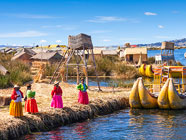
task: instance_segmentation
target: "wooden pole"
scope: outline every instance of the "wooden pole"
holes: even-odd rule
[[[85,69],[86,73],[85,71],[86,75],[85,73],[86,81],[86,85],[88,86],[89,85],[88,80],[87,68],[87,64],[85,54],[85,49],[83,45],[83,53],[84,61]]]
[[[77,66],[76,66],[76,69],[77,69],[77,85],[79,85],[80,81],[79,81],[81,79],[79,78],[79,64],[80,63],[77,58],[75,60],[76,60],[76,64]],[[78,49],[76,55],[78,55]],[[76,56],[77,57],[77,56]]]
[[[98,88],[99,91],[101,91],[100,85],[97,72],[96,67],[96,65],[94,55],[93,49],[92,47],[91,51],[93,62],[95,71],[96,77]]]

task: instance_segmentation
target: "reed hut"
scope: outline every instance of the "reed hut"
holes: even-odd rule
[[[147,48],[142,48],[136,47],[138,48],[126,48],[122,51],[120,53],[120,58],[124,58],[125,61],[137,64],[139,60],[140,56],[143,63],[147,61]]]
[[[32,63],[42,63],[46,64],[46,63],[50,64],[58,62],[62,59],[62,55],[61,55],[57,52],[41,52],[37,54],[32,57],[31,56]]]
[[[23,49],[17,52],[11,59],[13,61],[18,60],[28,63],[32,64],[31,63],[31,59],[30,58],[36,54],[33,50],[25,48],[23,48]]]
[[[118,56],[118,54],[116,50],[102,50],[101,52],[102,56]]]

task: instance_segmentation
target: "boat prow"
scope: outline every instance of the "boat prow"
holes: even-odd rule
[[[170,109],[169,101],[168,96],[168,91],[169,83],[170,79],[167,79],[166,83],[164,84],[159,94],[157,102],[158,102],[158,104],[159,108],[164,109]]]
[[[152,65],[148,65],[146,66],[145,75],[148,77],[153,77],[154,74],[152,70]]]
[[[144,85],[143,80],[142,82],[142,78],[139,79],[138,89],[140,101],[143,108],[157,108],[158,106],[157,102],[157,98],[153,97],[153,95],[148,91]]]
[[[168,90],[168,96],[169,102],[171,109],[185,109],[186,107],[186,96],[179,94],[176,89],[173,83],[173,79],[171,77],[170,80]]]
[[[138,89],[139,79],[139,77],[135,82],[132,88],[129,98],[129,103],[131,108],[141,108],[142,107],[140,101]]]
[[[142,64],[139,69],[139,73],[144,76],[145,74],[145,64]]]

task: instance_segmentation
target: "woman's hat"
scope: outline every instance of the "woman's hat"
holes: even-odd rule
[[[59,84],[59,81],[55,81],[54,84],[55,85]]]
[[[18,85],[14,85],[14,88],[19,88],[19,86]]]

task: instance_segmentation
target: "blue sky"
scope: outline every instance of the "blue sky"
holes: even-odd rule
[[[0,0],[0,40],[0,44],[19,45],[27,45],[40,44],[44,45],[53,44],[68,44],[68,35],[75,35],[81,33],[85,33],[92,36],[93,44],[98,46],[121,45],[129,41],[132,44],[145,43],[149,43],[174,39],[180,39],[186,37],[186,0]]]

